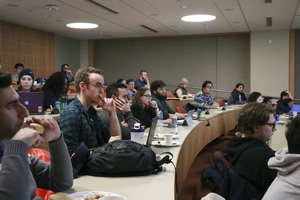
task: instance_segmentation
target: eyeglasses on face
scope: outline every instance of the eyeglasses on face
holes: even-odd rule
[[[214,88],[212,86],[207,86],[206,88],[210,89]]]
[[[101,85],[103,84],[98,82],[96,83],[88,83],[94,86],[95,88],[100,89],[104,89],[104,85]]]
[[[272,123],[264,123],[273,129],[276,127],[276,122]]]
[[[151,95],[141,95],[144,96],[149,99],[150,97],[151,99]]]

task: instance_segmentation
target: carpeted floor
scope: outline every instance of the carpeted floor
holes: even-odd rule
[[[200,200],[200,199],[211,191],[211,185],[208,183],[202,184],[201,179],[202,169],[210,165],[210,158],[212,153],[218,150],[223,151],[225,151],[225,148],[228,142],[228,140],[234,135],[225,135],[227,136],[222,136],[216,139],[210,143],[198,154],[193,163],[190,169],[186,179],[182,190],[179,194],[178,196],[178,200]]]

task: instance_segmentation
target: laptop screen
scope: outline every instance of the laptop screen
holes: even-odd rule
[[[20,103],[24,105],[27,109],[28,110],[30,115],[35,115],[44,114],[44,93],[42,92],[18,92],[18,94],[20,98]]]
[[[300,104],[298,104],[294,103],[291,109],[291,113],[294,112],[300,113]]]
[[[155,132],[157,124],[158,118],[159,117],[154,117],[152,120],[151,127],[150,127],[147,139],[146,144],[147,147],[151,147]]]

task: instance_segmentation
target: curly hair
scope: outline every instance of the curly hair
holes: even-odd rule
[[[275,110],[270,106],[266,104],[256,103],[249,103],[242,108],[238,121],[238,128],[242,133],[249,134],[253,134],[254,132],[253,127],[266,124],[269,120],[269,115],[275,113]]]
[[[79,93],[80,93],[80,88],[79,84],[82,82],[86,84],[87,85],[89,85],[89,76],[91,73],[95,73],[99,74],[103,76],[104,73],[103,70],[95,68],[96,67],[89,66],[85,66],[87,67],[81,67],[76,73],[75,78],[75,82],[76,92]]]
[[[150,88],[151,88],[151,92],[153,92],[157,90],[159,88],[165,87],[167,85],[161,80],[156,80],[152,82]]]
[[[45,84],[42,89],[48,89],[52,90],[55,94],[57,98],[59,98],[61,94],[66,94],[68,87],[68,83],[66,87],[65,84],[65,80],[67,79],[66,75],[62,72],[59,71],[54,73],[48,78],[50,79],[47,79]]]

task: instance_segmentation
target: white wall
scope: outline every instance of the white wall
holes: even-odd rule
[[[250,88],[251,92],[255,91],[259,91],[265,96],[279,96],[282,90],[288,90],[289,80],[289,30],[284,31],[252,32],[250,38]],[[271,43],[267,42],[271,40]]]

